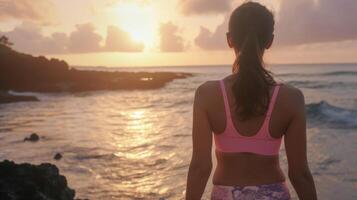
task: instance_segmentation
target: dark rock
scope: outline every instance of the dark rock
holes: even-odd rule
[[[28,141],[35,142],[39,141],[40,138],[39,137],[36,133],[32,133],[30,136],[25,138],[24,141]]]
[[[72,92],[93,91],[100,90],[121,90],[144,89],[154,89],[162,87],[167,83],[175,79],[184,78],[192,75],[185,73],[163,72],[119,72],[91,71],[79,70],[72,68],[64,61],[56,59],[48,59],[42,56],[36,57],[30,55],[17,52],[6,46],[0,44],[0,90],[6,91],[11,90],[19,92],[29,91],[34,92],[61,92],[65,91]]]
[[[1,162],[0,163],[0,199],[3,200],[68,200],[74,200],[75,195],[75,191],[68,187],[66,178],[59,174],[58,168],[54,165],[48,163],[44,163],[39,165],[32,165],[27,163],[21,164],[16,164],[11,161],[6,160]]]
[[[63,157],[60,153],[56,153],[54,157],[55,160],[59,160]]]
[[[37,97],[33,96],[14,95],[11,94],[7,92],[1,92],[0,90],[0,104],[12,103],[19,102],[39,101],[39,99]]]

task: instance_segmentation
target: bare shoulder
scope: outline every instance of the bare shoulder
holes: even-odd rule
[[[208,95],[212,93],[212,91],[216,90],[218,87],[218,81],[207,81],[203,83],[197,87],[196,92],[197,95],[204,95],[204,96]]]
[[[207,105],[209,104],[209,100],[212,99],[212,95],[215,95],[217,90],[219,86],[218,81],[207,81],[198,86],[195,92],[195,100],[198,101],[204,101],[200,103]]]
[[[280,88],[280,94],[282,101],[283,108],[291,112],[295,112],[303,107],[304,107],[305,103],[304,96],[303,92],[299,89],[290,85],[284,84],[282,84]]]
[[[283,94],[287,96],[293,98],[291,99],[302,100],[304,99],[304,96],[301,90],[297,88],[287,84],[282,84],[281,86],[281,90]]]

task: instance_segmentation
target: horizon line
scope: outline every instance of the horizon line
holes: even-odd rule
[[[70,67],[77,68],[161,68],[166,67],[170,68],[179,67],[224,67],[233,65],[231,64],[206,64],[208,65],[202,64],[195,64],[191,65],[156,65],[128,66],[108,66],[94,65],[90,66],[84,65],[69,65]],[[325,62],[321,62],[312,63],[314,62],[310,63],[267,63],[267,65],[284,65],[288,66],[297,65],[357,65],[357,62],[330,62],[332,63]]]

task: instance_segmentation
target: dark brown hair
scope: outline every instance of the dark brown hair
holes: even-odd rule
[[[270,71],[265,68],[263,62],[263,55],[265,49],[273,37],[274,25],[274,18],[272,13],[265,7],[258,3],[252,2],[247,2],[235,9],[231,15],[229,22],[229,33],[231,37],[234,48],[238,49],[239,54],[238,54],[233,67],[233,72],[238,72],[233,84],[232,88],[236,102],[235,111],[241,120],[245,120],[257,116],[264,115],[268,108],[270,99],[269,96],[269,86],[274,85],[275,82]]]

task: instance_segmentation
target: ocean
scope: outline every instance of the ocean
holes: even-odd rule
[[[184,199],[187,172],[191,156],[191,136],[193,95],[197,86],[208,80],[218,80],[230,74],[231,66],[192,66],[188,67],[113,68],[89,68],[94,70],[121,71],[168,71],[193,73],[194,76],[184,79],[177,79],[160,89],[123,91],[106,91],[50,94],[28,93],[37,97],[42,101],[0,105],[0,160],[9,159],[18,162],[29,162],[37,164],[44,162],[54,163],[60,168],[60,172],[67,177],[70,186],[76,190],[77,198],[88,198],[92,200],[123,199]],[[309,165],[314,177],[319,199],[339,199],[348,200],[357,199],[357,64],[316,64],[312,65],[270,65],[271,70],[276,74],[276,79],[299,88],[305,93],[308,128],[307,135]],[[24,138],[33,132],[37,133],[43,138],[37,143],[23,142]],[[287,161],[283,146],[280,155],[280,164],[287,175]],[[209,182],[203,198],[208,199],[213,183]],[[64,157],[58,161],[52,160],[55,153],[61,153]],[[287,180],[293,199],[297,199],[296,193]]]

